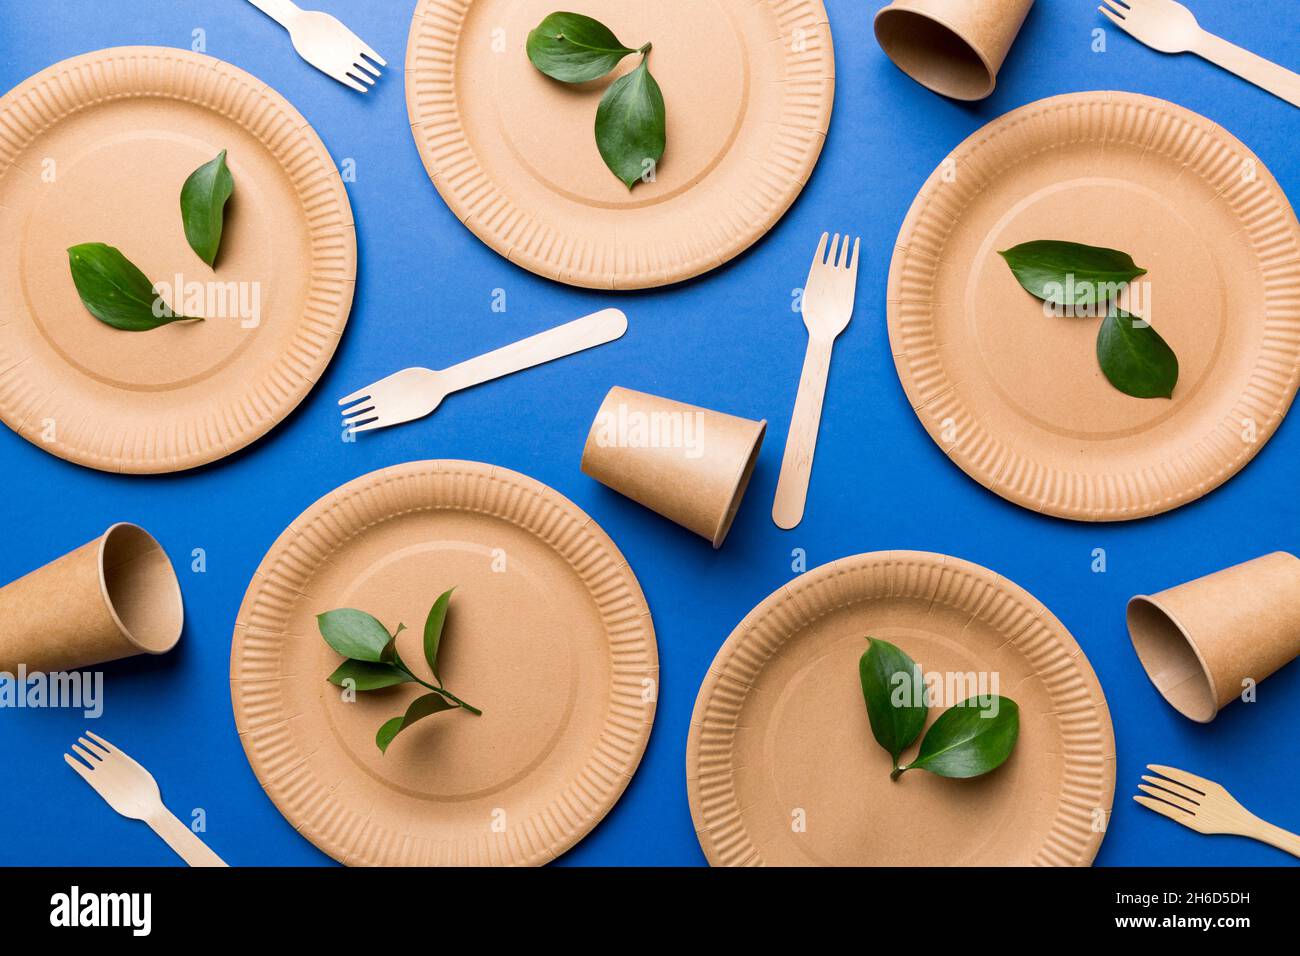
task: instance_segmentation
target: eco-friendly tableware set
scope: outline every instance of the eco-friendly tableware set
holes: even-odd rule
[[[886,307],[892,356],[916,416],[957,466],[1009,501],[1060,517],[1100,522],[1148,516],[1193,501],[1242,468],[1277,428],[1300,383],[1300,340],[1291,304],[1300,288],[1300,225],[1273,177],[1233,135],[1177,105],[1130,93],[1075,93],[1034,102],[993,121],[957,148],[918,192],[892,253]],[[392,465],[348,482],[309,507],[272,546],[250,583],[234,627],[230,674],[236,725],[254,773],[289,822],[336,860],[362,864],[537,864],[555,858],[599,823],[636,771],[654,720],[659,664],[650,610],[621,552],[593,520],[556,491],[500,466],[443,459]],[[236,67],[187,51],[132,46],[83,55],[50,67],[0,99],[0,248],[21,248],[0,262],[0,302],[15,318],[0,336],[0,417],[22,436],[75,463],[129,473],[179,470],[210,462],[262,436],[303,398],[328,361],[348,316],[357,258],[350,206],[333,162],[305,120],[276,93]],[[687,788],[696,831],[712,864],[1090,864],[1114,798],[1115,742],[1105,697],[1081,647],[1032,595],[984,568],[944,555],[905,551],[858,554],[801,574],[754,609],[723,644],[697,697],[687,745]],[[540,8],[497,0],[419,0],[404,70],[412,134],[434,186],[470,230],[517,265],[572,285],[619,291],[695,277],[736,255],[774,226],[812,172],[829,124],[834,78],[830,30],[820,0],[673,15],[681,0],[618,10],[617,36],[653,39],[654,72],[669,104],[688,98],[686,83],[711,93],[678,122],[664,158],[630,189],[556,131],[589,126],[591,105],[533,67],[521,50]],[[66,272],[63,247],[96,236],[126,247],[149,275],[180,274],[184,254],[82,201],[108,188],[128,192],[142,222],[175,210],[160,182],[182,175],[224,147],[234,175],[276,195],[276,218],[234,225],[214,274],[235,283],[275,283],[274,313],[161,329],[143,350],[86,317]],[[141,527],[118,523],[95,540],[0,590],[0,669],[61,670],[174,647],[183,621],[179,586],[165,552]],[[1279,552],[1129,602],[1128,625],[1138,660],[1171,706],[1200,722],[1300,653],[1300,559]],[[583,473],[721,547],[741,506],[768,423],[614,385],[595,414],[579,464]],[[1022,727],[1008,767],[965,789],[908,776],[906,791],[864,765],[869,732],[851,673],[868,635],[908,643],[935,672],[994,673],[1016,687]],[[1107,387],[1089,345],[1090,323],[1035,314],[998,251],[1061,234],[1093,246],[1130,249],[1149,283],[1163,283],[1161,329],[1181,363],[1172,403],[1147,404]],[[881,49],[916,81],[957,100],[988,96],[1033,0],[894,0],[874,18]],[[801,299],[809,339],[771,514],[779,528],[796,527],[804,513],[833,344],[854,313],[859,240],[823,233]],[[608,308],[440,371],[408,367],[339,399],[345,428],[359,433],[424,417],[449,393],[618,339],[628,327],[622,310]],[[323,611],[353,603],[381,621],[405,667],[421,660],[420,637],[398,625],[419,620],[437,592],[455,590],[445,649],[384,700],[344,698],[327,680],[339,654],[310,635]],[[224,865],[162,806],[154,778],[117,748],[90,733],[64,759],[118,811],[147,822],[192,865]],[[1190,28],[1172,0],[1106,1],[1110,20],[1158,49],[1189,47],[1296,103],[1295,75]],[[1154,764],[1138,802],[1203,832],[1238,832],[1296,852],[1296,838],[1249,815],[1215,783]],[[250,0],[286,27],[304,60],[363,93],[385,61],[336,20],[280,0]],[[73,168],[39,207],[26,187],[34,155],[58,154],[128,126],[142,131],[94,169]],[[375,748],[375,727],[444,676],[477,706],[413,725],[390,749]],[[889,820],[924,813],[933,859]],[[274,276],[260,272],[260,235],[293,253]],[[485,18],[513,37],[505,58],[480,39]],[[983,350],[1012,321],[1022,348]],[[791,806],[817,817],[816,829],[791,825]],[[26,282],[50,291],[36,307],[20,291]],[[131,150],[166,142],[142,164]],[[1249,413],[1254,441],[1233,437]],[[484,827],[508,803],[510,823]],[[138,183],[116,169],[150,168]]]

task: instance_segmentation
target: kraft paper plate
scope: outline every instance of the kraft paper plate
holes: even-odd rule
[[[858,554],[803,573],[755,607],[728,638],[708,671],[696,701],[687,748],[687,783],[692,816],[702,848],[712,865],[1088,865],[1098,851],[1112,804],[1115,776],[1113,731],[1104,695],[1083,652],[1062,624],[1030,594],[986,569],[962,560],[930,553],[901,551]],[[989,775],[954,781],[916,770],[890,782],[890,757],[872,738],[857,670],[869,635],[897,644],[926,671],[950,675],[952,692],[984,675],[988,691],[1014,699],[1021,708],[1020,738],[1009,760]],[[948,703],[930,708],[930,724]]]
[[[907,215],[892,259],[888,289],[889,333],[900,380],[923,425],[948,456],[976,481],[1017,504],[1057,516],[1092,521],[1131,519],[1166,511],[1208,493],[1242,468],[1277,429],[1300,383],[1300,227],[1286,198],[1267,168],[1237,139],[1205,118],[1163,100],[1129,93],[1088,92],[1040,100],[993,121],[961,144],[925,183]],[[1131,398],[1110,386],[1099,369],[1094,347],[1100,318],[1051,317],[1020,287],[997,251],[1035,239],[1062,239],[1125,250],[1149,273],[1140,279],[1150,294],[1141,309],[1179,357],[1180,375],[1172,400]]]
[[[701,274],[734,257],[760,238],[795,200],[815,165],[828,127],[833,99],[834,67],[830,26],[821,0],[670,0],[580,7],[574,11],[597,17],[630,47],[652,42],[649,64],[666,102],[667,148],[653,181],[628,190],[603,163],[593,138],[595,112],[606,85],[637,66],[640,57],[628,56],[609,77],[575,87],[553,81],[535,69],[526,56],[526,35],[557,7],[552,0],[419,0],[411,27],[406,58],[407,105],[416,144],[430,177],[453,212],[490,247],[530,271],[577,286],[623,289],[659,286]]]
[[[280,811],[307,839],[340,862],[358,865],[435,865],[542,864],[569,849],[599,822],[620,796],[639,763],[650,733],[657,694],[657,653],[650,613],[635,576],[614,543],[587,515],[552,489],[510,470],[466,461],[421,461],[394,466],[360,477],[318,500],[279,537],[255,574],[235,623],[230,682],[236,724],[253,770]],[[421,644],[425,615],[440,592],[455,586],[438,661],[445,687],[484,711],[480,718],[459,709],[434,715],[404,731],[382,755],[374,743],[376,730],[422,692],[407,685],[343,700],[340,689],[325,680],[342,660],[320,637],[315,614],[350,606],[377,615],[391,630],[400,622],[399,654],[428,681]]]
[[[23,437],[57,456],[100,470],[136,473],[172,472],[213,461],[255,441],[288,415],[322,374],[348,318],[356,269],[354,225],[344,186],[325,147],[306,121],[284,98],[242,70],[199,53],[160,47],[120,47],[67,59],[32,77],[0,99],[0,418]],[[66,249],[84,241],[115,245],[153,281],[169,288],[162,298],[182,312],[206,316],[204,322],[171,324],[148,332],[124,332],[100,323],[83,307],[71,278]],[[215,272],[190,249],[183,231],[178,194],[188,175],[224,148],[235,182]]]

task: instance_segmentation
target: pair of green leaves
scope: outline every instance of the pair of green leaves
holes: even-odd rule
[[[1024,289],[1052,306],[1069,308],[1110,306],[1097,335],[1096,352],[1101,370],[1111,384],[1126,394],[1141,398],[1171,398],[1179,373],[1176,354],[1149,323],[1114,306],[1113,300],[1125,286],[1146,272],[1128,254],[1112,249],[1056,240],[1041,240],[1023,243],[1000,253]]]
[[[598,106],[595,123],[595,139],[603,161],[630,190],[636,182],[651,179],[666,147],[666,112],[662,92],[647,66],[650,42],[635,50],[622,44],[609,28],[592,18],[580,14],[557,12],[548,15],[528,36],[526,46],[529,59],[538,70],[557,81],[573,84],[592,81],[607,75],[628,54],[641,53],[640,65],[608,86]]]
[[[995,713],[983,707],[980,697],[972,697],[943,712],[925,734],[915,760],[905,766],[899,766],[900,755],[920,736],[928,714],[922,670],[908,655],[894,645],[872,637],[869,646],[859,660],[859,675],[873,737],[892,756],[892,780],[909,770],[923,769],[942,777],[965,778],[982,775],[1001,765],[1009,756],[1019,736],[1019,707],[1009,698],[998,697]]]
[[[414,699],[404,714],[386,721],[377,731],[376,744],[383,753],[399,733],[419,720],[438,712],[460,708],[480,716],[482,712],[445,689],[439,675],[438,656],[452,591],[448,590],[437,598],[426,617],[423,638],[424,655],[437,683],[432,685],[414,675],[398,653],[395,638],[405,628],[401,623],[391,635],[379,620],[365,612],[349,608],[334,610],[317,615],[318,626],[324,640],[337,652],[347,658],[327,679],[336,686],[350,686],[357,691],[373,691],[405,683],[417,683],[432,692]]]
[[[99,321],[123,331],[146,331],[177,321],[202,320],[173,310],[156,294],[154,283],[117,248],[103,243],[83,243],[68,248],[70,270],[80,298],[89,312]],[[226,152],[223,148],[214,159],[196,169],[183,184],[180,195],[182,222],[187,241],[195,253],[211,267],[215,261],[224,227],[224,208],[234,188],[233,178],[226,164]]]

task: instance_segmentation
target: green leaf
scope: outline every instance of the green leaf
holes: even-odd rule
[[[440,641],[453,588],[440,595],[432,606],[425,623],[424,632],[424,653],[429,666],[435,677],[439,679],[437,663]]]
[[[381,752],[385,752],[392,741],[400,732],[419,720],[432,714],[451,709],[456,709],[457,705],[453,704],[437,693],[430,693],[417,698],[412,702],[403,716],[390,719],[383,724],[376,735],[376,743]]]
[[[382,623],[372,616],[359,610],[346,608],[329,611],[317,616],[318,626],[325,641],[342,656],[360,661],[379,662],[384,660],[383,655],[392,638]]]
[[[196,169],[183,184],[180,196],[180,205],[185,235],[193,251],[211,267],[214,262],[221,242],[224,219],[224,207],[234,188],[233,178],[226,164],[227,151],[223,148],[214,159]]]
[[[1114,308],[1099,327],[1096,349],[1101,368],[1107,379],[1121,392],[1139,398],[1171,398],[1179,373],[1178,361],[1174,352],[1153,327],[1140,318]]]
[[[529,59],[538,70],[554,79],[568,83],[581,83],[599,78],[610,72],[624,56],[637,51],[623,45],[607,27],[590,17],[566,12],[556,12],[547,16],[527,37],[526,46]]]
[[[908,655],[892,644],[870,637],[870,647],[860,658],[859,667],[862,690],[873,735],[878,743],[891,755],[893,765],[897,767],[899,755],[919,736],[924,726],[928,709],[925,703],[921,669]]]
[[[411,681],[411,677],[401,670],[388,663],[380,663],[349,659],[342,664],[328,678],[329,682],[343,687],[345,681],[352,680],[357,691],[371,691]]]
[[[917,759],[896,773],[914,769],[924,769],[943,777],[966,778],[982,775],[1001,765],[1010,755],[1018,737],[1019,725],[1018,707],[1014,701],[998,696],[996,716],[988,716],[988,710],[980,706],[980,697],[972,697],[941,714],[923,738]]]
[[[69,262],[73,280],[83,304],[96,319],[115,328],[127,331],[146,331],[174,322],[192,318],[171,311],[165,302],[155,293],[152,282],[116,248],[102,243],[84,243],[68,248]]]
[[[612,83],[603,96],[598,107],[595,122],[595,134],[598,148],[605,163],[629,189],[659,162],[664,152],[666,141],[666,118],[664,102],[660,88],[648,70],[647,57],[643,57],[637,68]]]
[[[1112,249],[1056,240],[1039,240],[1020,244],[998,253],[1004,258],[1022,287],[1037,297],[1056,306],[1089,306],[1112,300],[1125,285],[1147,271],[1137,266],[1128,254]]]

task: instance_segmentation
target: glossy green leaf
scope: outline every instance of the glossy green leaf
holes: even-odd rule
[[[666,112],[661,90],[648,69],[647,56],[643,57],[638,67],[612,83],[603,96],[597,109],[595,131],[597,145],[604,162],[630,190],[643,176],[652,175],[665,150],[666,140]]]
[[[325,641],[337,652],[345,657],[361,661],[380,662],[384,660],[384,653],[393,639],[383,624],[371,615],[355,609],[343,608],[317,615],[318,626]]]
[[[328,681],[339,686],[344,686],[345,681],[351,680],[356,691],[370,691],[412,681],[411,677],[403,671],[389,663],[379,663],[351,659],[344,662],[329,676]]]
[[[214,159],[196,169],[183,184],[180,196],[180,204],[184,231],[188,242],[194,252],[211,267],[214,263],[221,241],[224,224],[224,208],[234,189],[233,178],[226,164],[227,151],[223,148]]]
[[[1147,271],[1136,265],[1129,254],[1117,250],[1058,240],[1039,240],[1020,244],[999,253],[1005,260],[1020,284],[1033,295],[1056,306],[1090,306],[1112,300],[1125,285]]]
[[[192,318],[171,311],[165,302],[155,293],[152,282],[116,248],[102,243],[85,243],[70,247],[68,251],[71,274],[78,293],[87,310],[99,321],[123,331],[148,331],[170,323]]]
[[[966,778],[982,775],[1000,766],[1010,755],[1018,738],[1019,716],[1017,703],[1005,697],[997,697],[996,714],[990,715],[993,708],[984,709],[981,698],[973,697],[944,712],[926,732],[916,760],[896,773],[914,769],[923,769],[943,777]]]
[[[431,608],[425,623],[423,638],[424,653],[428,664],[435,677],[439,679],[437,661],[441,636],[443,629],[453,588],[440,595]]]
[[[385,752],[398,733],[427,716],[451,709],[456,709],[457,705],[450,702],[440,694],[430,693],[417,698],[412,702],[403,716],[390,719],[381,726],[376,736],[376,743],[381,752]]]
[[[1098,360],[1105,377],[1121,392],[1139,398],[1171,398],[1179,375],[1179,365],[1175,353],[1153,327],[1137,316],[1115,309],[1105,319],[1099,328],[1096,346]]]
[[[871,729],[876,741],[890,754],[895,768],[900,754],[921,734],[927,715],[921,669],[909,656],[894,645],[875,638],[870,638],[870,646],[861,656],[859,666],[861,685]]]
[[[627,55],[636,51],[623,45],[610,30],[598,21],[583,15],[564,12],[556,12],[549,15],[528,35],[526,43],[527,55],[537,69],[556,80],[568,83],[581,83],[605,76]]]

